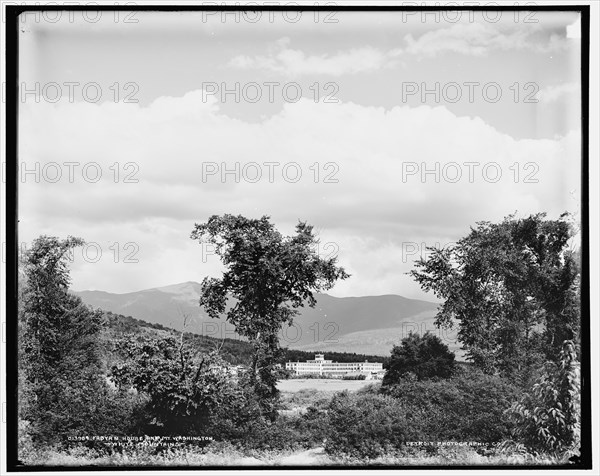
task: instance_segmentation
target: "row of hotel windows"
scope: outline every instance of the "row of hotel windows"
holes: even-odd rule
[[[383,363],[366,362],[356,362],[340,363],[329,360],[325,360],[324,354],[316,354],[314,360],[308,360],[304,362],[286,362],[286,370],[293,370],[297,372],[317,372],[322,373],[359,371],[366,372],[379,372],[383,370]]]
[[[368,364],[363,363],[353,364],[346,364],[342,363],[336,364],[327,364],[323,365],[317,364],[289,363],[286,363],[286,369],[295,370],[320,370],[324,371],[333,370],[331,371],[340,370],[374,370],[374,371],[383,369],[383,364],[370,363]]]
[[[315,368],[359,368],[357,367],[381,368],[383,364],[366,364],[362,363],[356,364],[327,364],[323,365],[317,364],[308,364],[286,363],[286,366],[296,367]]]

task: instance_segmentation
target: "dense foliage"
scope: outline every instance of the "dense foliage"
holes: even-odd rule
[[[206,430],[211,413],[218,406],[224,403],[233,385],[226,363],[215,353],[196,355],[181,339],[178,343],[173,337],[161,338],[133,338],[123,339],[120,345],[124,360],[111,368],[111,378],[121,390],[133,389],[148,396],[146,408],[149,418],[148,427],[143,429],[152,434],[179,435],[197,435]]]
[[[439,337],[428,332],[421,336],[412,332],[404,338],[399,346],[394,346],[392,350],[390,364],[383,381],[384,386],[391,385],[397,382],[408,373],[415,375],[418,380],[430,379],[435,377],[448,378],[452,376],[456,369],[455,356],[449,349],[447,345],[443,343]]]
[[[429,440],[442,441],[474,441],[492,443],[509,437],[512,426],[505,418],[503,413],[519,395],[519,388],[501,377],[487,375],[474,369],[461,372],[449,379],[426,381],[417,381],[413,378],[403,379],[397,384],[391,387],[382,387],[383,392],[392,396],[409,411],[414,415],[424,436]]]
[[[395,386],[383,387],[379,392],[375,387],[354,394],[343,392],[334,396],[326,412],[321,412],[322,417],[330,420],[326,449],[331,454],[343,454],[364,458],[373,458],[387,454],[401,454],[407,451],[411,442],[422,442],[433,444],[425,447],[429,451],[436,451],[438,442],[476,442],[484,444],[485,449],[511,436],[512,424],[504,419],[504,414],[518,394],[518,389],[502,378],[486,375],[479,371],[464,371],[450,379],[417,381],[413,374],[401,379]]]
[[[363,458],[374,458],[400,449],[406,441],[412,441],[420,439],[417,423],[411,414],[390,396],[373,394],[353,394],[345,391],[335,395],[331,401],[327,410],[330,430],[325,447],[329,453],[342,453]]]
[[[134,390],[146,396],[144,408],[145,421],[137,428],[142,434],[180,436],[208,436],[215,441],[225,442],[248,449],[293,449],[314,443],[314,431],[308,431],[310,416],[298,420],[279,416],[273,419],[265,417],[262,412],[259,397],[255,392],[248,373],[242,369],[234,369],[219,357],[218,353],[200,354],[184,343],[183,339],[131,336],[120,341],[122,360],[112,368],[111,377],[122,391]]]
[[[578,283],[579,275],[575,254],[567,248],[574,231],[564,215],[560,220],[546,220],[544,214],[537,214],[524,219],[507,218],[500,224],[482,222],[455,245],[442,249],[430,248],[431,256],[416,262],[416,269],[410,272],[426,291],[432,291],[444,301],[437,314],[436,323],[441,326],[452,326],[456,319],[459,326],[458,337],[474,363],[488,373],[500,372],[505,375],[520,377],[525,381],[530,377],[529,373],[547,359],[556,361],[564,340],[578,339],[579,331]]]
[[[540,376],[530,391],[524,395],[506,411],[507,416],[515,423],[514,437],[518,441],[523,443],[528,449],[538,452],[560,453],[569,451],[576,452],[579,448],[581,423],[580,418],[581,406],[580,367],[573,343],[567,340],[563,346],[559,363],[548,362],[544,374]]]
[[[246,341],[236,339],[226,338],[222,339],[214,337],[197,334],[191,332],[187,332],[182,336],[185,343],[199,352],[204,353],[209,353],[219,348],[219,355],[228,363],[234,365],[249,365],[252,357],[252,346]],[[105,312],[107,338],[110,341],[123,338],[131,334],[142,334],[146,332],[163,331],[161,334],[179,338],[180,333],[171,328],[162,325],[157,323],[150,323],[143,320],[110,312]]]
[[[280,354],[278,334],[284,324],[291,325],[299,310],[307,302],[312,308],[316,303],[313,293],[331,288],[338,279],[344,279],[349,276],[344,269],[336,265],[337,257],[324,259],[319,256],[317,248],[318,240],[313,232],[313,227],[302,221],[296,227],[296,235],[283,237],[265,215],[260,219],[251,219],[227,214],[222,216],[213,215],[206,223],[196,224],[191,234],[192,239],[213,245],[226,268],[221,279],[205,278],[202,283],[200,303],[211,317],[216,318],[225,315],[228,322],[234,325],[238,334],[248,339],[254,348],[250,377],[266,414],[274,415],[273,402],[277,394],[274,372],[276,360]],[[235,298],[235,304],[227,308],[229,298]]]
[[[22,420],[27,422],[28,434],[37,444],[64,444],[70,437],[79,435],[118,434],[126,430],[128,416],[121,412],[129,410],[108,387],[104,377],[99,338],[102,322],[101,312],[91,310],[78,298],[67,292],[70,281],[68,266],[68,253],[75,247],[83,244],[82,239],[70,238],[63,240],[54,237],[42,236],[34,241],[23,262],[22,300],[19,313],[20,329],[19,341],[21,352],[18,366],[22,375],[20,393],[20,411]]]

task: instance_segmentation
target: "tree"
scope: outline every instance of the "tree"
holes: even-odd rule
[[[212,319],[226,313],[226,319],[235,326],[238,333],[249,339],[253,347],[250,379],[267,412],[273,412],[271,405],[277,395],[274,365],[279,350],[278,333],[284,324],[292,325],[299,308],[306,302],[313,308],[317,302],[312,293],[330,289],[337,280],[349,277],[343,268],[336,266],[336,257],[324,259],[318,256],[314,246],[319,243],[313,232],[313,227],[304,222],[297,223],[295,236],[283,237],[265,215],[258,220],[228,214],[221,216],[214,215],[205,223],[196,225],[191,234],[192,239],[212,244],[227,269],[221,279],[207,277],[203,280],[200,302]],[[228,297],[235,298],[235,303],[228,308]]]
[[[452,376],[456,368],[454,353],[450,351],[447,345],[443,343],[439,337],[427,332],[422,337],[415,333],[411,333],[403,339],[401,345],[393,347],[389,369],[386,373],[382,385],[388,386],[398,382],[404,376],[409,373],[414,374],[418,380],[430,379],[435,377],[448,378]]]
[[[564,340],[579,339],[579,273],[575,254],[568,249],[569,240],[573,237],[574,231],[565,213],[557,220],[546,220],[544,212],[522,219],[516,219],[512,215],[499,224],[481,222],[464,238],[454,245],[443,249],[427,248],[431,253],[427,258],[418,260],[410,273],[426,291],[432,291],[445,302],[438,309],[436,320],[437,326],[452,327],[457,321],[459,328],[458,337],[467,351],[467,356],[479,367],[487,372],[519,377],[527,381],[532,377],[532,369],[538,368],[545,359],[557,360]]]
[[[63,241],[54,237],[42,236],[35,240],[23,259],[23,275],[24,279],[20,307],[20,346],[21,350],[19,366],[24,377],[21,381],[24,387],[21,393],[24,397],[21,417],[30,422],[31,434],[35,441],[43,444],[64,442],[69,434],[100,434],[103,429],[101,422],[106,417],[99,408],[109,398],[107,386],[102,374],[99,343],[99,334],[102,323],[102,312],[90,310],[79,298],[67,292],[70,281],[68,266],[68,254],[75,247],[84,244],[82,239],[70,237]]]

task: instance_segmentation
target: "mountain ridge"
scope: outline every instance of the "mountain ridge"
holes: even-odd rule
[[[165,289],[179,287],[187,285],[193,285],[198,287],[198,291],[201,287],[201,283],[194,281],[184,281],[184,282],[168,285],[142,289],[136,291],[120,292],[122,293],[103,291],[105,290],[82,290],[78,291],[72,290],[70,291],[76,294],[85,293],[101,293],[120,296],[131,294],[135,294],[148,291],[158,291],[169,292]],[[349,299],[372,298],[388,297],[386,296],[397,297],[411,301],[418,301],[429,302],[435,304],[440,304],[433,301],[427,301],[413,298],[409,298],[397,294],[389,293],[373,295],[353,296],[342,296],[344,297],[335,296],[325,293],[315,293],[318,294],[325,294],[330,297],[336,299]]]
[[[434,329],[433,322],[439,303],[409,298],[393,294],[374,296],[337,297],[322,293],[315,293],[317,303],[314,308],[307,307],[299,308],[300,314],[294,318],[293,326],[283,328],[280,337],[280,344],[293,349],[323,348],[334,343],[336,348],[362,353],[363,349],[379,355],[388,355],[394,342],[398,343],[410,330],[418,332],[425,326],[429,331]],[[154,323],[178,330],[184,329],[189,332],[220,338],[236,336],[234,327],[223,319],[211,319],[199,305],[200,284],[192,280],[180,283],[121,294],[97,290],[91,291],[71,291],[76,295],[80,296],[85,303],[97,308]]]

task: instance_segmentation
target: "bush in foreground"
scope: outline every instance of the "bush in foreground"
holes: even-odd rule
[[[382,387],[382,391],[394,398],[396,402],[414,417],[423,436],[430,441],[475,441],[489,443],[494,443],[509,437],[513,426],[504,416],[504,412],[518,398],[519,389],[501,377],[487,375],[477,370],[465,370],[452,379],[420,382],[413,379],[403,379],[397,384],[391,387]]]
[[[373,458],[414,453],[415,448],[404,444],[408,442],[472,442],[487,443],[486,447],[510,437],[512,426],[504,417],[503,413],[517,397],[518,389],[499,377],[488,376],[478,371],[466,371],[452,379],[433,381],[417,381],[414,377],[402,379],[394,386],[383,387],[380,394],[369,391],[354,393],[343,392],[335,395],[327,408],[328,428],[326,451],[333,455],[366,458]],[[417,453],[426,448],[428,454],[438,453],[439,447],[434,445],[418,448]]]
[[[580,419],[581,405],[580,382],[580,368],[573,341],[565,341],[560,356],[559,364],[548,362],[545,373],[539,378],[530,391],[506,411],[506,415],[515,423],[514,438],[531,451],[542,453],[558,454],[577,451],[580,443]]]
[[[357,395],[345,391],[335,395],[328,408],[329,424],[330,431],[325,446],[326,451],[331,454],[344,454],[352,457],[367,458],[374,458],[396,452],[408,440],[420,439],[421,436],[415,428],[415,423],[400,404],[392,397],[384,395],[363,394]]]

